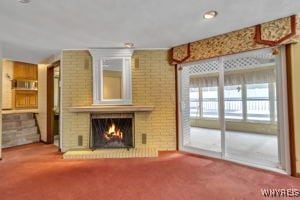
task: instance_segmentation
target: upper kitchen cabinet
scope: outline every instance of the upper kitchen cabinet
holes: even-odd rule
[[[38,66],[34,64],[31,64],[19,62],[14,62],[14,79],[17,80],[37,80],[38,78]]]

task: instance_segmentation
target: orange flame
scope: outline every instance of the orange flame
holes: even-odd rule
[[[106,140],[111,140],[109,139],[117,138],[121,140],[123,139],[123,134],[120,129],[116,128],[115,124],[114,123],[109,127],[108,131],[105,132],[104,136]]]

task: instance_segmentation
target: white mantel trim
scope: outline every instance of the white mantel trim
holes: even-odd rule
[[[154,106],[144,105],[112,105],[108,106],[104,105],[106,106],[88,106],[70,107],[69,110],[70,112],[79,113],[117,113],[136,112],[151,112],[154,110]]]
[[[133,49],[131,48],[104,48],[102,49],[89,49],[89,51],[92,57],[93,62],[93,105],[103,105],[107,104],[122,105],[128,105],[132,103],[132,91],[131,68],[131,58],[133,53]],[[102,77],[102,71],[101,60],[104,58],[123,58],[123,70],[126,74],[127,75],[123,77],[123,88],[122,92],[126,94],[124,99],[109,100],[104,100],[100,91],[100,88],[102,88],[102,80],[100,80],[100,77]],[[125,61],[129,61],[127,68],[129,69],[126,69]]]
[[[104,49],[89,49],[89,51],[92,57],[96,59],[98,58],[105,57],[131,57],[133,53],[133,49],[131,48],[110,48],[112,49],[106,48],[102,48]]]

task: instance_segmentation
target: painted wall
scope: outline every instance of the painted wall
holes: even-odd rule
[[[300,173],[300,122],[300,77],[300,43],[296,44],[292,44],[292,81],[293,92],[294,120],[295,135],[296,151],[297,169],[297,173]]]
[[[3,69],[2,74],[2,109],[12,109],[12,89],[11,91],[12,84],[11,80],[13,77],[13,61],[5,60],[3,60],[3,64],[2,69]]]
[[[155,110],[149,113],[143,112],[135,114],[135,143],[136,147],[155,147],[161,150],[176,150],[176,131],[175,78],[174,66],[168,64],[168,51],[135,51],[133,55],[133,60],[138,59],[140,64],[135,66],[133,61],[132,70],[132,81],[133,103],[141,105],[151,105],[155,106]],[[88,51],[63,51],[61,76],[62,80],[62,131],[63,135],[62,146],[62,151],[67,151],[68,149],[81,148],[89,148],[90,121],[90,115],[87,113],[73,113],[69,112],[69,108],[73,106],[90,106],[92,103],[92,72],[91,57]],[[147,134],[147,145],[142,144],[142,140],[141,136],[143,133]],[[78,136],[83,135],[83,146],[78,146]]]
[[[38,96],[38,107],[39,113],[36,115],[37,117],[38,124],[40,129],[41,139],[42,141],[46,142],[47,138],[47,65],[45,64],[39,64],[38,67],[38,91],[39,89]]]
[[[0,160],[2,157],[2,87],[0,87]],[[2,48],[0,44],[0,74],[2,74]],[[2,76],[0,76],[0,83],[2,83]]]

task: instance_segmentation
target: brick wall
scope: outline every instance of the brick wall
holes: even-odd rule
[[[135,51],[133,57],[132,75],[133,95],[133,104],[154,105],[156,110],[150,113],[135,113],[135,133],[136,147],[141,147],[145,146],[156,147],[160,150],[174,150],[176,146],[175,95],[175,76],[174,67],[169,65],[167,59],[167,51]],[[62,118],[63,122],[62,126],[63,142],[62,150],[65,151],[69,149],[80,148],[88,148],[89,144],[90,124],[90,115],[86,113],[70,113],[67,108],[74,106],[88,106],[92,104],[92,65],[91,58],[88,51],[63,51],[62,58],[62,69],[61,73],[62,85]],[[147,145],[141,144],[141,136],[143,133],[147,134]],[[83,136],[83,146],[79,147],[77,143],[78,134]],[[135,59],[139,59],[139,65],[134,64]]]
[[[62,58],[61,78],[62,80],[62,98],[61,96],[62,104],[62,132],[63,136],[62,141],[62,152],[73,148],[87,148],[89,145],[90,121],[89,114],[85,113],[72,113],[68,111],[68,108],[74,106],[88,106],[92,104],[92,72],[91,59],[90,55],[88,51],[63,51]],[[83,147],[78,147],[78,138],[79,134],[83,136]]]
[[[138,104],[151,105],[155,106],[155,110],[150,113],[136,113],[136,146],[139,147],[143,146],[141,143],[141,135],[146,132],[147,136],[147,146],[156,147],[161,150],[172,150],[176,149],[176,114],[175,107],[176,109],[175,100],[175,67],[168,64],[167,51],[135,51],[133,55],[132,76],[132,81],[133,103]],[[137,58],[139,61],[139,65],[133,63]]]

